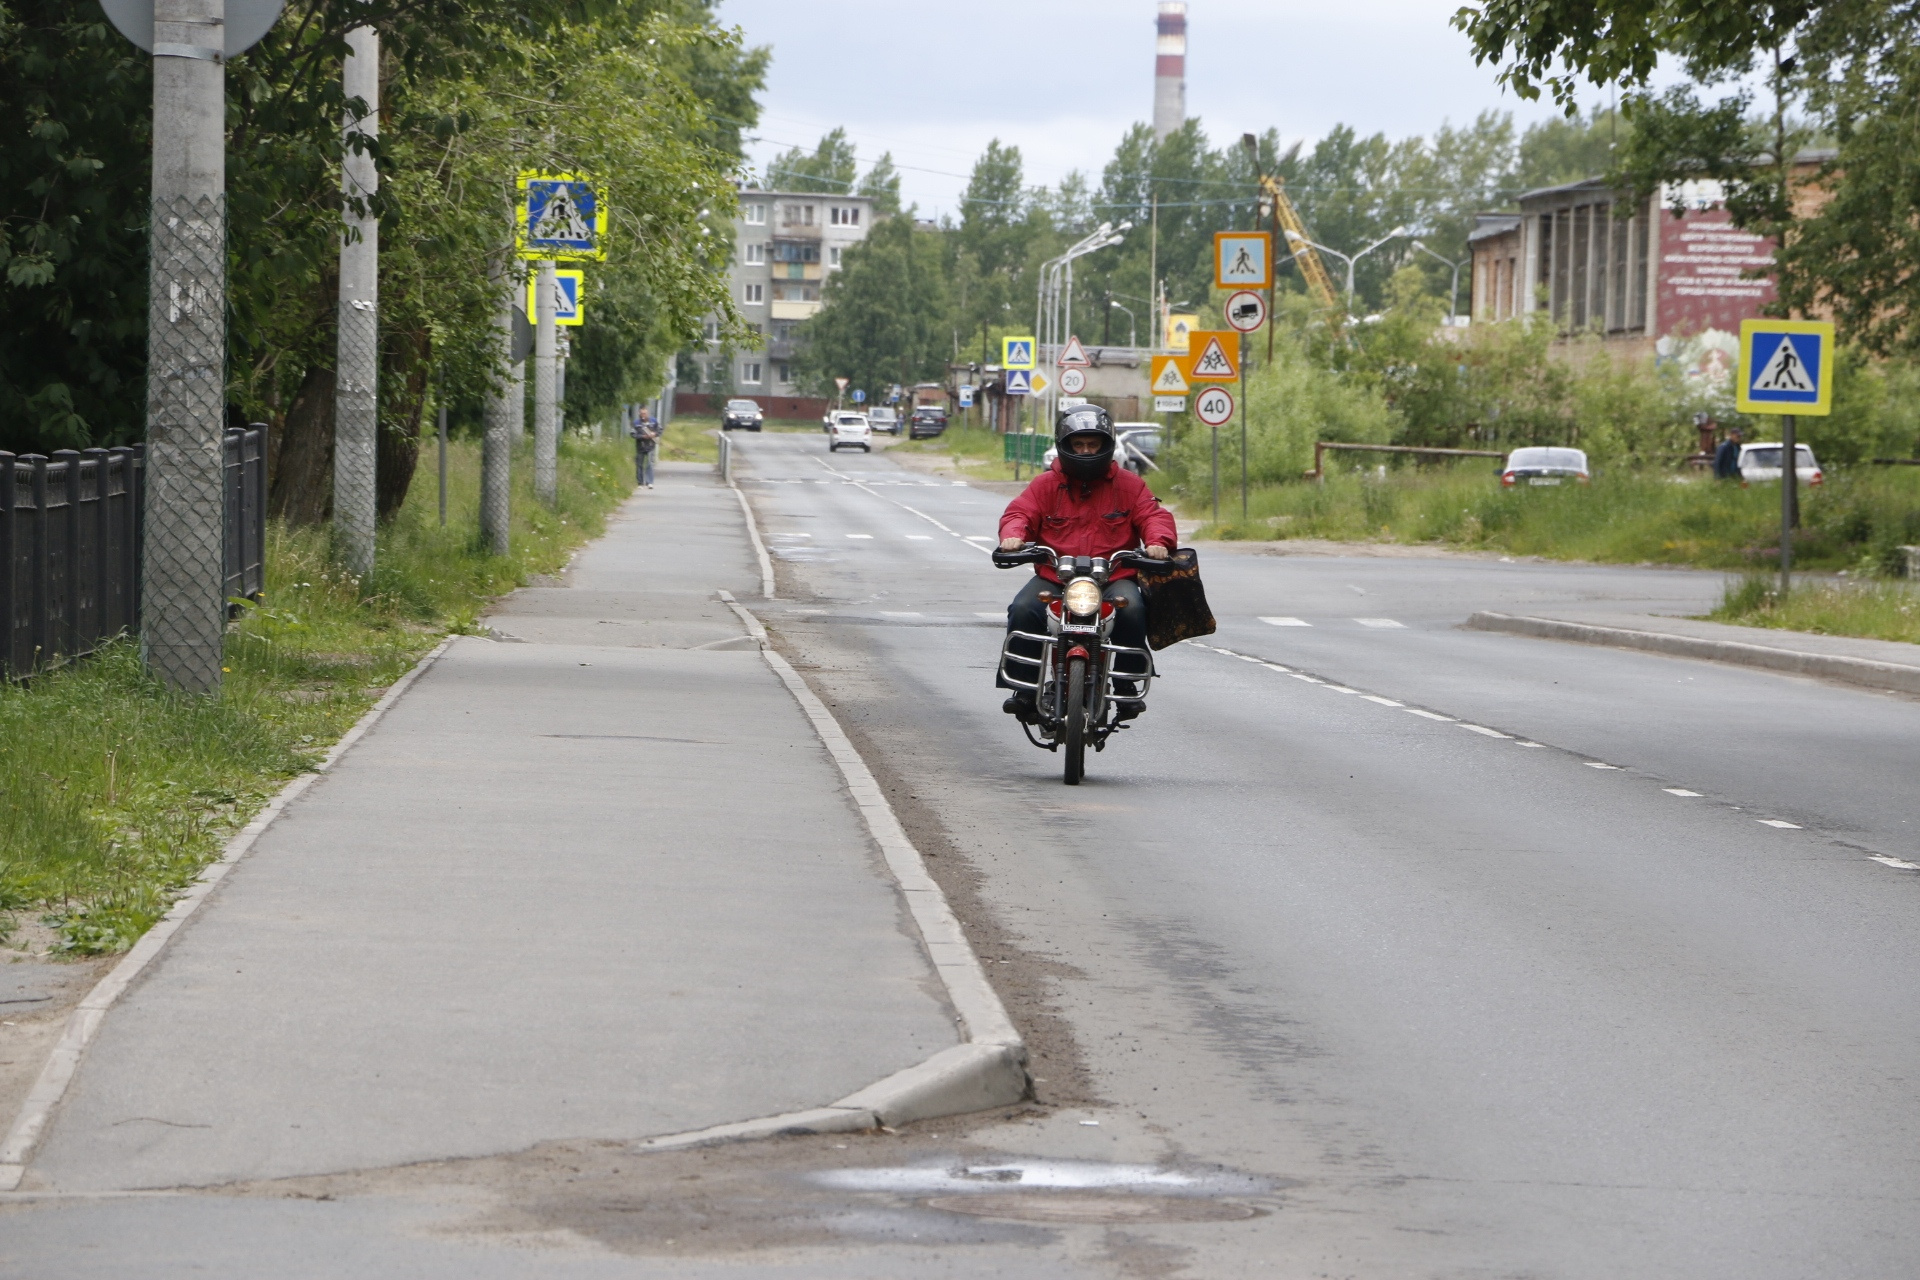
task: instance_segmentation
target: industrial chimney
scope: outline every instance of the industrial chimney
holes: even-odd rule
[[[1184,64],[1186,49],[1186,3],[1182,0],[1160,0],[1158,7],[1153,125],[1156,140],[1163,139],[1183,125],[1185,112]]]

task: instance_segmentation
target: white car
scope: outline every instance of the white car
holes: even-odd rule
[[[867,410],[870,425],[873,431],[896,435],[900,434],[901,426],[899,415],[894,409],[882,406]]]
[[[864,414],[848,412],[834,412],[827,426],[830,452],[834,452],[843,447],[858,447],[870,453],[872,449],[872,430],[869,422]]]
[[[1778,481],[1782,479],[1782,442],[1765,443],[1746,443],[1740,446],[1738,469],[1743,484],[1758,481]],[[1824,476],[1810,447],[1805,444],[1796,444],[1796,469],[1798,481],[1816,487],[1823,483]]]
[[[1502,486],[1510,487],[1522,484],[1533,486],[1556,486],[1570,479],[1582,484],[1588,483],[1590,479],[1587,457],[1583,450],[1563,447],[1524,447],[1511,452],[1500,475]]]

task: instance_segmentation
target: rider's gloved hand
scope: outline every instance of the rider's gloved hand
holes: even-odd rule
[[[1001,550],[1010,552],[1020,550],[1025,544],[1021,538],[1003,538],[999,545]]]

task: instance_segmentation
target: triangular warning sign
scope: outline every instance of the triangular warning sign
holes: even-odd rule
[[[1783,334],[1775,352],[1757,372],[1751,387],[1752,393],[1789,393],[1812,394],[1816,392],[1814,375],[1796,348],[1791,336]]]
[[[1189,375],[1195,381],[1231,381],[1239,378],[1237,361],[1231,356],[1225,339],[1230,336],[1217,332],[1194,333],[1193,338],[1199,340],[1198,355],[1192,358]]]
[[[1153,357],[1154,368],[1152,373],[1151,388],[1153,395],[1186,395],[1190,390],[1190,385],[1180,366],[1182,361],[1171,355]]]
[[[1091,363],[1077,337],[1070,336],[1068,343],[1055,363],[1061,368],[1075,367],[1080,368],[1090,367]]]

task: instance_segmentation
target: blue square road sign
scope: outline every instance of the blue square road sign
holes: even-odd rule
[[[1740,355],[1737,377],[1737,408],[1748,413],[1821,416],[1830,414],[1833,367],[1833,329],[1830,323],[1780,320],[1747,320],[1742,323]]]

